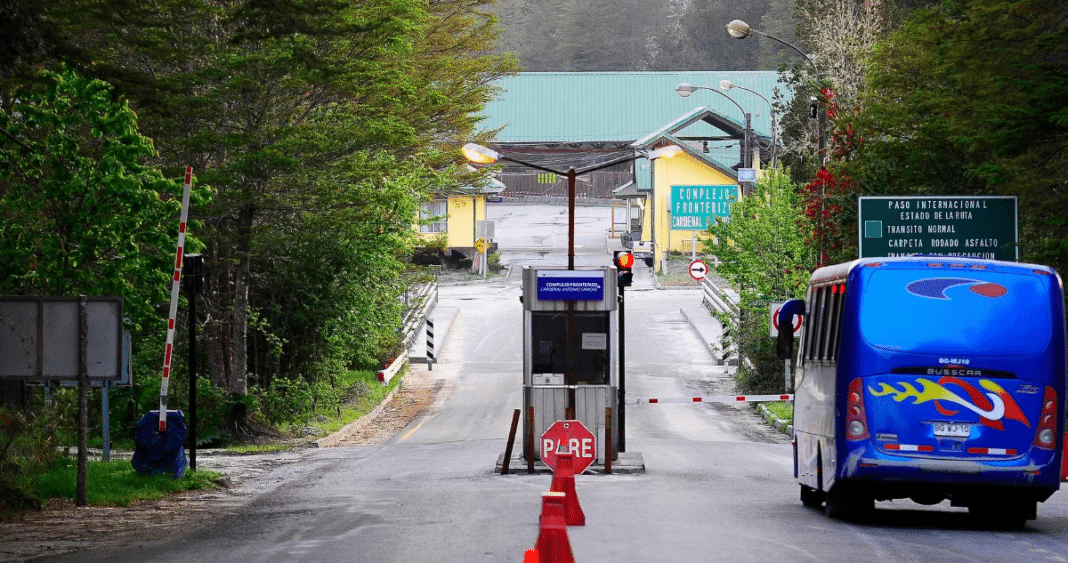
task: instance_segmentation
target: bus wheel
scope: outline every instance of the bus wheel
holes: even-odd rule
[[[826,499],[825,514],[831,518],[849,520],[863,520],[869,517],[874,510],[874,498],[869,494],[855,488],[845,486],[838,484],[826,493]]]
[[[815,508],[820,507],[824,501],[824,492],[802,484],[800,487],[800,499],[804,507]]]
[[[969,505],[969,512],[980,526],[988,528],[1019,529],[1025,526],[1027,520],[1034,519],[1037,508],[1037,501],[1031,500],[992,500],[994,501],[979,502]]]

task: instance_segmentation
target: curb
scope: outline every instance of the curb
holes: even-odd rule
[[[757,404],[757,411],[767,423],[780,432],[792,437],[794,433],[793,425],[789,422],[778,418],[772,413],[762,404]]]

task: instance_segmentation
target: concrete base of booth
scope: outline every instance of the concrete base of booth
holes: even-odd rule
[[[612,462],[612,474],[644,474],[646,470],[641,452],[617,452],[617,459]],[[509,464],[509,474],[526,474],[528,470],[527,461],[520,455],[513,455]],[[583,474],[605,475],[605,464],[596,463],[589,466]],[[540,460],[536,460],[534,466],[535,474],[552,474],[552,470]],[[495,473],[500,474],[505,455],[501,454],[496,462]]]

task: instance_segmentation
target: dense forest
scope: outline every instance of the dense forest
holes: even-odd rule
[[[283,412],[275,406],[299,395],[295,410],[323,408],[347,371],[377,369],[396,352],[415,219],[421,202],[472,182],[456,147],[477,137],[477,112],[494,93],[493,79],[517,70],[514,58],[490,54],[499,29],[484,14],[485,0],[309,0],[163,0],[151,3],[121,0],[5,0],[0,3],[0,291],[0,295],[114,295],[123,297],[134,344],[135,387],[119,400],[119,423],[158,400],[171,276],[176,245],[179,199],[186,165],[196,175],[186,251],[203,253],[207,275],[200,315],[201,370],[211,398],[203,407],[229,413],[228,428],[241,429],[246,413]],[[37,389],[7,381],[5,402],[30,409],[41,396]],[[182,385],[172,384],[172,406],[183,405]],[[200,420],[218,419],[206,411]]]

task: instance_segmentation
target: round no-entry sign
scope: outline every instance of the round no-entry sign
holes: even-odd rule
[[[541,437],[540,455],[543,462],[555,471],[557,453],[573,453],[574,465],[574,474],[579,475],[592,464],[596,457],[596,438],[582,423],[576,420],[568,420],[566,421],[556,421]]]

